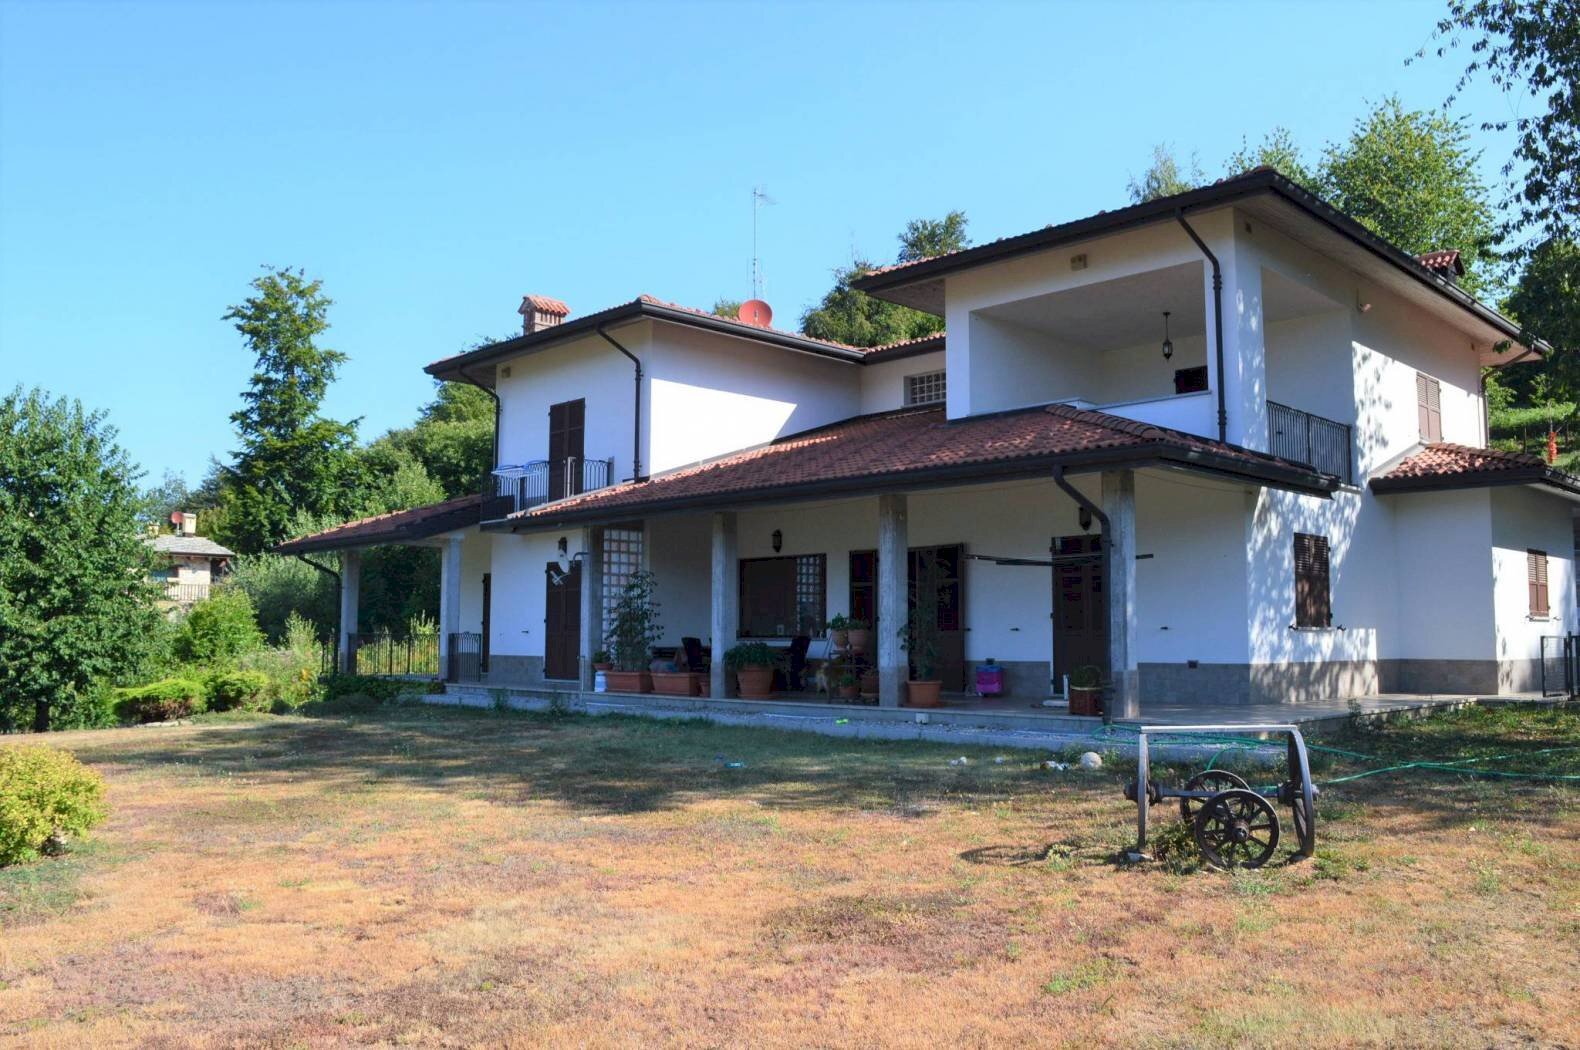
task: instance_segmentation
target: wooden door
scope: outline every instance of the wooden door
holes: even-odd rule
[[[544,677],[553,680],[575,680],[579,678],[581,599],[581,563],[573,560],[568,573],[561,573],[557,562],[548,562],[546,579]]]
[[[480,653],[480,670],[486,673],[489,667],[491,624],[491,574],[485,573],[482,577],[482,607]]]
[[[578,400],[552,405],[550,409],[549,444],[549,478],[548,499],[554,500],[578,494],[583,490],[583,468],[585,424],[585,400]]]
[[[1053,571],[1053,644],[1055,681],[1085,664],[1097,666],[1106,679],[1108,672],[1108,616],[1105,586],[1102,576],[1101,537],[1088,534],[1055,538],[1051,547],[1055,560]]]

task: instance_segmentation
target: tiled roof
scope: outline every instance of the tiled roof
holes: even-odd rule
[[[358,519],[326,530],[289,540],[273,548],[274,553],[294,554],[325,550],[354,548],[391,543],[403,543],[478,524],[481,512],[481,495],[469,495],[435,504]]]
[[[235,556],[233,551],[206,537],[177,534],[163,534],[147,539],[148,543],[153,549],[162,553],[193,556],[226,558]]]
[[[550,297],[535,295],[525,295],[523,299],[523,307],[529,306],[539,312],[565,317],[570,313],[568,305],[562,301]]]
[[[936,333],[866,349],[863,364],[874,363],[893,358],[900,358],[945,349],[946,333],[941,331]]]
[[[669,505],[726,505],[735,500],[872,491],[875,485],[950,481],[1033,474],[1058,462],[1079,466],[1100,462],[1117,464],[1168,461],[1179,465],[1262,480],[1320,494],[1331,490],[1334,483],[1301,466],[1224,444],[1108,414],[1059,405],[947,421],[942,408],[910,409],[859,417],[779,439],[769,444],[656,476],[644,482],[618,485],[522,511],[509,519],[517,524],[583,519]]]
[[[1500,484],[1541,483],[1580,492],[1580,479],[1550,466],[1538,456],[1494,449],[1476,448],[1450,443],[1432,443],[1402,460],[1388,471],[1370,480],[1370,487],[1378,492],[1477,487]]]
[[[744,330],[742,334],[749,335],[753,333],[768,332],[821,344],[843,350],[852,350],[861,352],[867,349],[836,341],[817,338],[798,332],[767,326],[753,324],[739,319],[720,316],[711,311],[663,300],[645,293],[637,297],[639,302],[709,318],[736,326]]]
[[[1465,270],[1460,251],[1456,249],[1443,249],[1416,255],[1417,260],[1428,269],[1435,271],[1451,271],[1457,276],[1464,276]]]

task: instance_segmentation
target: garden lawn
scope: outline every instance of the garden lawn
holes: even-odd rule
[[[1111,856],[1133,839],[1135,808],[1121,797],[1123,770],[1044,772],[1033,753],[858,741],[702,725],[393,706],[354,715],[223,717],[187,725],[54,735],[109,779],[110,820],[69,856],[0,871],[0,1042],[25,1046],[644,1046],[1315,1045],[1580,1046],[1580,785],[1409,772],[1353,780],[1323,793],[1317,859],[1241,874],[1115,866]],[[1580,743],[1577,714],[1478,710],[1343,738],[1342,746],[1395,758],[1518,754],[1489,766],[1580,773],[1580,752],[1536,752]],[[1347,759],[1329,777],[1365,768]]]

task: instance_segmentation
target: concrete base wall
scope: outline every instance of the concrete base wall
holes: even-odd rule
[[[1384,691],[1426,694],[1471,694],[1492,695],[1500,692],[1497,661],[1487,660],[1426,659],[1393,659],[1380,661]]]
[[[543,672],[544,658],[537,656],[490,655],[490,668],[480,685],[539,689],[555,691],[579,691],[580,683],[575,680],[558,681],[545,679]]]
[[[1533,661],[1422,660],[1361,660],[1268,664],[1200,664],[1193,668],[1185,664],[1141,664],[1142,702],[1213,705],[1224,704],[1296,704],[1338,698],[1397,693],[1476,695],[1537,691],[1541,668]]]
[[[1541,670],[1541,662],[1539,658],[1506,660],[1500,662],[1497,669],[1499,693],[1538,692],[1542,689]],[[1550,687],[1561,688],[1562,683],[1549,683]],[[1562,672],[1559,668],[1556,673],[1561,677]]]

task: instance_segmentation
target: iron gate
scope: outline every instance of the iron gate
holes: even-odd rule
[[[1577,650],[1580,650],[1580,635],[1568,634],[1541,637],[1540,677],[1542,697],[1561,697],[1567,700],[1575,699],[1580,692],[1580,675],[1576,666]]]
[[[448,682],[480,682],[482,640],[481,633],[452,633],[448,637]]]

